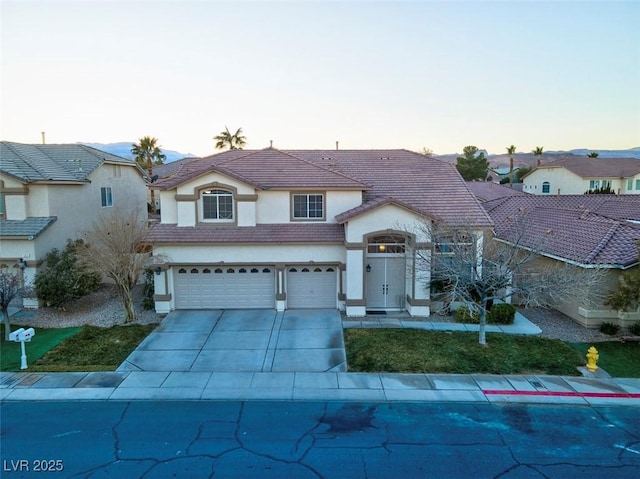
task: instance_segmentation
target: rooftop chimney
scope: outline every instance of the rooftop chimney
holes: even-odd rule
[[[43,132],[45,131],[41,132],[42,142],[42,144],[45,144],[45,132]]]
[[[336,150],[340,149],[339,148],[339,141],[336,141]]]
[[[273,140],[270,140],[270,148],[273,148]]]

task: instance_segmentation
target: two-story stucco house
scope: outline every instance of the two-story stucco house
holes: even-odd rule
[[[583,194],[589,190],[610,187],[615,194],[640,194],[640,159],[630,158],[596,158],[572,156],[556,160],[538,167],[523,177],[523,192],[539,195],[558,194],[564,195],[577,194]]]
[[[185,161],[170,175],[152,184],[160,192],[161,220],[152,227],[149,239],[158,263],[155,285],[155,309],[161,313],[176,309],[197,308],[338,308],[353,316],[362,316],[368,311],[406,310],[413,315],[426,316],[430,314],[429,272],[416,267],[416,252],[421,249],[428,254],[433,249],[428,230],[422,227],[425,221],[439,220],[454,225],[470,224],[477,228],[477,240],[481,242],[484,229],[491,226],[491,220],[468,189],[453,165],[405,150],[232,150],[205,158]]]
[[[35,145],[1,141],[0,146],[0,263],[11,267],[18,264],[26,265],[25,276],[28,283],[32,282],[47,253],[54,248],[63,249],[68,239],[74,239],[91,227],[100,214],[116,207],[124,211],[137,210],[146,216],[146,183],[141,169],[132,161],[89,147],[77,144],[59,144]]]

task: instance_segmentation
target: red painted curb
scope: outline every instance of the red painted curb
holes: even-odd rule
[[[640,393],[618,393],[584,392],[554,391],[528,391],[506,390],[483,390],[484,395],[505,395],[528,396],[541,396],[574,397],[614,398],[625,398],[640,399]]]

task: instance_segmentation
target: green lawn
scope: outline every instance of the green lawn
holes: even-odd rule
[[[36,329],[36,333],[32,341],[26,344],[26,352],[28,360],[28,371],[33,372],[54,371],[106,371],[115,370],[148,334],[154,329],[155,325],[134,325],[116,326],[108,328],[102,328],[91,326],[55,329]],[[1,371],[20,371],[20,343],[7,342],[1,341]]]
[[[82,328],[77,327],[71,328],[47,329],[39,328],[35,328],[35,335],[30,342],[25,343],[25,348],[30,372],[32,370],[31,366],[34,362],[60,343],[80,332]],[[0,328],[0,361],[0,371],[19,371],[21,360],[21,347],[20,343],[4,341],[4,324]],[[19,326],[12,326],[12,331],[18,330]]]
[[[622,343],[618,341],[608,341],[610,342],[586,343],[569,343],[570,346],[581,353],[584,358],[589,347],[594,346],[598,351],[599,357],[598,366],[605,370],[609,374],[614,377],[621,377],[636,378],[640,377],[640,343],[636,342]]]
[[[154,329],[156,325],[148,325],[130,324],[132,325],[115,326],[108,328],[101,328],[93,326],[84,326],[81,332],[61,343],[33,364],[29,369],[35,371],[111,371],[116,369],[147,335]]]
[[[539,374],[579,376],[576,367],[585,364],[584,354],[580,354],[562,341],[536,337],[491,333],[487,334],[488,348],[478,345],[478,334],[470,332],[440,332],[404,329],[348,329],[344,332],[349,372],[394,372],[417,373],[470,374],[476,373],[499,374]]]

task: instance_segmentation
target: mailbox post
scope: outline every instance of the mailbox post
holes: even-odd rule
[[[19,329],[10,333],[9,338],[12,341],[21,343],[21,369],[27,369],[27,359],[25,347],[25,342],[30,342],[32,337],[35,336],[35,332],[33,328],[29,328],[25,330],[23,327]]]

